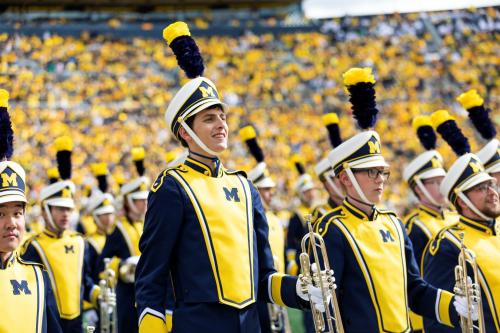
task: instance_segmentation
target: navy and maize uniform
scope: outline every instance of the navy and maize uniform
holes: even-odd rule
[[[295,275],[299,274],[299,269],[298,256],[301,251],[301,241],[303,237],[308,231],[305,218],[307,215],[311,214],[311,209],[301,204],[292,214],[289,221],[286,242],[285,247],[287,271],[288,274]]]
[[[316,206],[313,210],[312,213],[312,221],[313,229],[315,225],[320,219],[320,218],[328,213],[338,207],[338,205],[330,198],[328,198],[327,202],[321,204]]]
[[[188,157],[184,163],[174,168],[164,170],[152,186],[149,196],[144,231],[140,243],[141,256],[136,271],[136,298],[139,316],[140,332],[165,332],[165,300],[168,277],[171,272],[175,298],[175,306],[173,316],[173,333],[260,332],[256,301],[260,300],[299,308],[308,305],[296,295],[297,278],[277,273],[273,266],[273,260],[268,238],[268,226],[259,193],[242,172],[225,170],[219,163],[213,174],[209,167]]]
[[[0,311],[1,315],[0,324],[0,332],[5,333],[9,332],[22,333],[57,333],[62,332],[59,320],[59,314],[49,278],[42,265],[35,263],[23,261],[15,252],[8,260],[4,268],[0,260]]]
[[[458,216],[455,212],[451,212],[446,210],[438,211],[421,204],[406,217],[404,222],[408,236],[412,242],[414,255],[421,272],[422,272],[422,258],[426,248],[433,237],[443,228],[454,224],[458,222]],[[423,318],[411,312],[410,317],[413,330],[421,331],[423,328]]]
[[[99,294],[99,287],[94,284],[90,275],[88,257],[88,246],[81,235],[74,231],[68,230],[63,232],[61,236],[47,230],[33,237],[26,242],[23,247],[22,258],[25,260],[40,263],[47,269],[48,274],[55,297],[61,320],[61,325],[63,332],[80,332],[82,327],[82,322],[83,300],[85,299],[95,306],[97,303],[97,298]]]
[[[111,258],[110,267],[115,273],[115,276],[120,277],[120,266],[124,263],[127,258],[140,255],[139,246],[139,240],[142,234],[144,224],[143,221],[131,221],[125,217],[121,217],[117,222],[112,231],[106,238],[105,244],[99,257],[98,264],[98,272],[104,271],[104,258]],[[137,332],[137,310],[135,304],[135,298],[134,283],[128,283],[119,278],[116,287],[118,331],[121,333]]]
[[[95,283],[99,281],[99,273],[100,273],[99,269],[101,268],[100,261],[100,256],[105,244],[106,240],[106,235],[99,233],[97,231],[85,238],[88,245],[88,261],[89,263],[90,275]]]
[[[486,332],[500,332],[500,221],[490,221],[488,226],[482,223],[460,216],[459,224],[443,229],[433,240],[425,254],[424,261],[424,278],[432,284],[445,290],[453,290],[455,283],[454,269],[457,264],[460,250],[460,241],[459,234],[464,232],[464,246],[475,253],[479,271],[479,281],[481,288],[482,303],[484,314]],[[452,328],[441,325],[438,321],[424,319],[425,332],[461,332],[460,324]],[[468,263],[467,268],[468,276],[473,277],[473,272],[471,267]]]
[[[415,259],[420,269],[422,269],[421,263],[424,251],[431,239],[435,237],[439,231],[448,226],[455,225],[458,221],[458,214],[445,210],[441,212],[432,209],[423,205],[419,205],[419,207],[411,212],[405,219],[404,222],[408,236],[412,242]]]
[[[373,215],[369,216],[355,207],[345,199],[341,208],[324,216],[315,227],[325,241],[330,265],[334,271],[337,285],[337,296],[345,332],[410,332],[409,308],[418,314],[430,317],[437,317],[448,325],[458,322],[458,316],[452,305],[453,293],[434,288],[422,279],[414,257],[412,245],[401,222],[393,212],[378,209],[374,207]]]

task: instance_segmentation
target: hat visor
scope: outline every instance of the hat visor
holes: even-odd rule
[[[351,168],[354,169],[374,168],[375,167],[384,167],[388,168],[389,166],[388,164],[382,156],[372,156],[367,158],[361,159],[360,160],[349,163]]]
[[[70,208],[75,208],[75,204],[73,199],[71,198],[54,198],[56,199],[51,199],[46,201],[46,205],[47,204],[51,206],[61,207]]]
[[[209,108],[215,105],[221,105],[222,108],[224,112],[228,112],[228,106],[218,99],[216,98],[205,99],[201,104],[195,106],[192,110],[188,110],[185,114],[184,118],[186,119],[195,115],[200,112]]]
[[[96,215],[100,215],[114,213],[115,211],[115,210],[114,206],[110,205],[106,205],[108,206],[104,206],[98,209],[94,210],[94,214]]]
[[[140,191],[138,192],[134,192],[129,194],[128,196],[133,200],[145,200],[148,198],[149,192],[150,191]]]
[[[418,176],[419,179],[427,179],[435,177],[444,176],[442,177],[446,176],[446,172],[444,169],[440,168],[434,168],[424,172],[419,175]]]
[[[476,174],[468,180],[461,186],[459,190],[463,192],[466,191],[474,186],[487,181],[493,180],[494,178],[489,175],[489,174],[485,172],[481,172]]]
[[[302,186],[298,188],[298,192],[302,193],[309,190],[314,189],[315,187],[313,183],[307,183]]]
[[[12,194],[8,195],[0,196],[0,204],[4,203],[13,202],[20,202],[27,203],[27,202],[26,198],[22,195],[18,194]]]
[[[276,185],[274,181],[269,177],[266,177],[260,181],[254,184],[258,188],[274,188]]]

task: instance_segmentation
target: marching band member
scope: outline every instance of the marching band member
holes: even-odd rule
[[[18,163],[9,160],[13,153],[13,133],[8,108],[9,93],[0,88],[0,232],[0,298],[1,296],[0,311],[2,315],[0,322],[0,332],[33,333],[57,333],[61,332],[57,307],[49,278],[42,265],[22,260],[17,251],[22,242],[25,231],[25,215],[27,200],[25,171]]]
[[[58,307],[63,332],[82,332],[82,304],[84,299],[97,307],[97,297],[99,293],[99,287],[93,283],[90,273],[87,258],[88,246],[80,234],[70,229],[70,218],[75,206],[74,198],[75,186],[71,180],[71,160],[72,142],[70,137],[59,137],[55,142],[57,150],[58,169],[62,180],[49,185],[43,188],[40,193],[40,198],[42,209],[42,215],[46,226],[43,232],[26,241],[23,247],[23,259],[41,263],[47,268]]]
[[[146,201],[148,193],[149,180],[145,175],[145,169],[144,164],[145,152],[142,147],[137,147],[132,149],[132,157],[139,177],[136,178],[122,185],[120,194],[123,199],[123,205],[124,215],[117,221],[115,226],[111,232],[107,235],[105,244],[98,260],[99,264],[98,272],[104,271],[104,258],[111,258],[110,267],[118,278],[116,288],[118,327],[119,333],[137,332],[137,312],[135,304],[134,284],[135,278],[135,271],[138,259],[140,255],[139,244],[139,240],[142,234],[144,221],[144,215],[146,211]]]
[[[252,182],[259,192],[264,207],[269,230],[269,242],[275,265],[277,272],[283,274],[285,270],[284,263],[285,232],[282,224],[280,220],[272,210],[272,200],[275,184],[269,174],[262,150],[258,143],[255,129],[250,125],[240,129],[240,135],[245,142],[251,154],[256,160],[258,164],[248,173],[248,179]],[[270,333],[285,332],[288,322],[285,309],[279,305],[258,301],[259,310],[259,318],[262,333]],[[270,329],[273,325],[274,329]]]
[[[330,153],[329,158],[335,175],[340,181],[345,190],[346,196],[340,209],[326,215],[316,224],[316,230],[324,237],[331,266],[334,270],[338,288],[337,296],[345,332],[410,332],[409,308],[419,314],[432,317],[436,316],[443,322],[449,325],[458,321],[458,317],[452,305],[453,293],[431,287],[420,277],[419,270],[414,258],[412,245],[401,222],[395,213],[376,207],[381,200],[385,184],[389,176],[389,166],[381,152],[381,143],[378,133],[368,129],[374,126],[378,111],[376,107],[374,86],[375,81],[370,68],[352,68],[344,74],[344,82],[348,89],[353,107],[353,114],[361,128],[366,130],[343,142]]]
[[[260,332],[256,300],[297,307],[304,306],[306,297],[302,292],[297,278],[281,274],[276,272],[268,239],[268,225],[258,192],[242,171],[234,171],[224,168],[217,155],[227,148],[228,130],[226,119],[227,106],[221,102],[216,86],[208,79],[202,76],[204,68],[202,58],[185,22],[177,22],[164,29],[164,37],[176,55],[179,63],[190,79],[176,94],[167,108],[166,115],[167,124],[172,133],[189,151],[189,155],[182,165],[162,171],[152,186],[149,197],[144,231],[140,243],[141,256],[136,270],[136,298],[138,307],[140,332],[166,332],[164,315],[167,281],[172,281],[175,294],[175,306],[173,316],[173,333],[190,332]],[[310,295],[318,295],[319,289],[309,286]],[[319,298],[313,297],[314,304],[321,308]]]
[[[312,218],[313,224],[328,212],[333,210],[342,204],[345,195],[339,182],[338,178],[336,178],[332,172],[331,166],[327,157],[319,162],[315,167],[315,171],[328,194],[327,202],[319,205],[314,208],[312,214]],[[339,119],[336,113],[328,113],[322,116],[324,125],[326,126],[329,136],[329,140],[333,148],[337,147],[342,141],[340,134],[339,123]]]
[[[500,273],[498,263],[500,259],[500,228],[498,220],[500,209],[498,186],[495,179],[486,172],[478,157],[470,152],[470,146],[467,139],[462,133],[451,116],[444,109],[433,113],[433,124],[459,157],[450,168],[440,187],[440,191],[455,207],[460,215],[458,224],[445,228],[433,239],[426,252],[423,263],[423,270],[424,278],[431,283],[445,290],[453,291],[456,282],[455,277],[455,272],[461,247],[460,240],[460,234],[464,235],[463,241],[465,248],[474,252],[479,274],[479,281],[473,281],[479,283],[484,317],[485,332],[500,332]],[[424,318],[424,326],[425,332],[462,332],[460,325],[456,324],[451,328],[442,325],[442,320],[433,320]],[[472,267],[467,263],[467,272],[472,275]],[[473,321],[479,318],[477,314],[472,314]],[[472,302],[473,307],[477,309],[477,303]],[[467,313],[462,314],[465,318]]]

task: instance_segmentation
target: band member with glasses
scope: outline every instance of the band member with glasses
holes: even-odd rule
[[[454,294],[430,286],[421,278],[414,257],[412,245],[401,222],[395,213],[376,207],[381,201],[385,185],[390,175],[389,166],[382,155],[380,138],[377,132],[369,130],[358,134],[338,146],[330,153],[329,158],[335,175],[339,180],[346,194],[341,209],[326,214],[316,225],[316,229],[324,238],[331,266],[334,270],[338,288],[337,296],[345,332],[407,332],[411,330],[409,315],[409,308],[421,315],[438,318],[449,325],[458,322],[458,316],[452,305]],[[374,126],[378,111],[375,103],[374,78],[369,68],[354,68],[344,74],[344,81],[351,95],[350,99],[353,106],[353,114],[361,128],[366,129]]]

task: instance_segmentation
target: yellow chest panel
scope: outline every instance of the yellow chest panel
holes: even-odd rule
[[[465,247],[471,250],[475,253],[478,266],[480,270],[480,283],[483,291],[482,298],[486,297],[494,319],[497,331],[500,331],[500,265],[500,235],[487,234],[469,226],[461,224],[464,228],[464,241]],[[453,231],[455,238],[451,239],[459,248],[458,232]],[[472,271],[467,274],[472,276]]]
[[[80,313],[80,298],[84,251],[84,242],[82,236],[65,234],[60,238],[52,238],[43,233],[31,242],[39,254],[45,267],[47,268],[55,296],[61,318],[68,319],[75,319]]]
[[[406,281],[406,267],[403,232],[396,218],[392,219],[389,214],[381,214],[373,221],[364,221],[348,213],[345,218],[340,218],[341,224],[337,223],[346,237],[356,257],[357,262],[362,271],[378,316],[378,321],[382,331],[397,332],[404,332],[409,328],[409,324]]]
[[[202,232],[216,282],[218,292],[219,302],[238,308],[242,308],[255,302],[253,262],[253,216],[251,194],[248,181],[241,176],[225,174],[221,177],[217,178],[206,176],[188,168],[187,172],[179,173],[172,171],[171,175],[178,180],[185,190],[195,210]]]
[[[445,227],[455,224],[459,221],[459,215],[455,213],[445,213],[444,218],[437,218],[431,215],[421,211],[418,218],[431,233],[431,240],[441,230]]]
[[[127,244],[131,256],[139,256],[140,254],[139,245],[139,241],[143,231],[143,222],[141,221],[130,223],[126,220],[122,220],[115,225],[121,232]]]
[[[284,236],[285,236],[283,228],[280,221],[276,215],[269,211],[265,213],[267,218],[269,229],[269,240],[273,256],[275,263],[276,270],[280,273],[284,273]],[[277,262],[277,268],[276,266]]]
[[[44,284],[41,268],[37,266],[22,264],[16,261],[12,266],[0,271],[0,311],[1,315],[0,324],[0,332],[3,333],[11,332],[22,333],[42,332],[43,313],[45,301]]]
[[[88,240],[91,245],[96,249],[97,253],[99,253],[100,254],[105,244],[106,240],[106,235],[95,232],[95,233],[88,237]]]
[[[83,227],[85,235],[90,235],[94,234],[97,230],[97,227],[92,216],[83,216],[80,221],[80,222]]]

